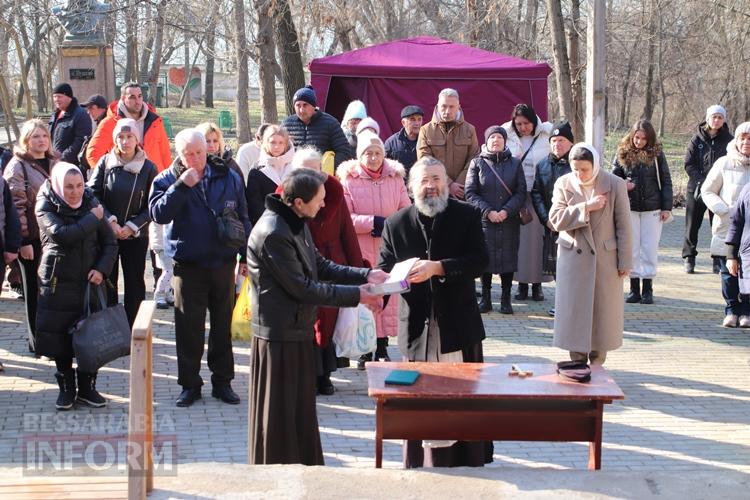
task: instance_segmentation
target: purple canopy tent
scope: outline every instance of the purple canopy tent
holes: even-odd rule
[[[319,107],[340,120],[350,100],[360,99],[366,104],[368,112],[380,125],[382,139],[400,129],[400,109],[406,105],[417,104],[426,111],[425,121],[430,120],[440,90],[447,87],[455,88],[459,93],[466,120],[475,126],[481,142],[484,130],[491,125],[507,122],[516,103],[526,103],[532,106],[543,120],[547,120],[547,78],[551,71],[549,65],[471,47],[432,37],[424,36],[385,43],[310,61],[311,83],[315,90]]]

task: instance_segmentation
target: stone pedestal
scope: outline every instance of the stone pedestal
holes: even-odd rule
[[[91,94],[102,94],[110,102],[120,97],[115,91],[114,63],[112,47],[107,45],[98,45],[72,44],[66,43],[59,47],[59,61],[60,73],[59,82],[66,82],[70,84],[79,102],[84,102]]]

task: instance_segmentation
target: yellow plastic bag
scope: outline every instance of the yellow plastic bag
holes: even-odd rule
[[[233,340],[250,340],[252,335],[251,325],[250,321],[252,316],[249,291],[250,281],[249,276],[246,276],[243,281],[240,293],[237,299],[233,312],[231,324],[231,334]]]
[[[330,175],[335,175],[334,163],[335,161],[335,151],[327,151],[323,154],[322,161],[322,171]]]

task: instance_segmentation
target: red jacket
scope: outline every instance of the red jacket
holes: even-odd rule
[[[157,115],[153,106],[147,104],[149,110],[144,123],[144,136],[142,146],[148,159],[152,161],[160,172],[170,166],[172,162],[169,142],[162,118]],[[111,150],[113,143],[112,135],[117,121],[123,117],[118,111],[119,99],[109,105],[106,118],[99,124],[88,144],[86,152],[86,157],[89,165],[95,166],[102,157]]]
[[[329,175],[324,185],[326,192],[324,201],[325,205],[313,220],[308,221],[308,226],[311,232],[316,247],[322,256],[339,264],[357,267],[364,267],[363,261],[357,238],[347,205],[344,199],[344,191],[340,182],[333,176]],[[318,307],[318,318],[314,326],[316,346],[326,347],[331,340],[337,319],[339,309],[327,307]],[[281,194],[281,185],[275,191]]]

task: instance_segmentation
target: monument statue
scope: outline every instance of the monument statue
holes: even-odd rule
[[[63,43],[70,44],[105,45],[104,25],[105,19],[110,9],[109,4],[94,0],[68,0],[65,6],[52,8],[52,12],[67,32]]]

